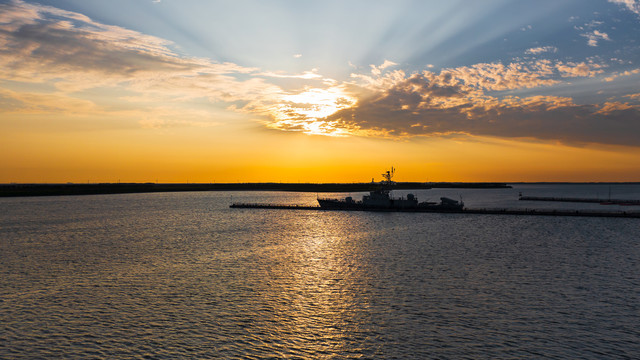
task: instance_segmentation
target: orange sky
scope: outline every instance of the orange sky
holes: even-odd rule
[[[40,133],[17,131],[2,146],[13,150],[0,152],[0,160],[7,171],[0,174],[2,182],[260,182],[367,182],[374,178],[379,182],[381,173],[391,165],[397,168],[396,181],[637,181],[640,177],[640,170],[637,165],[640,154],[640,149],[611,146],[574,147],[548,143],[505,140],[493,138],[471,138],[449,139],[431,138],[404,140],[359,138],[355,137],[329,137],[254,128],[235,130],[231,125],[207,128],[174,128],[113,130],[86,130],[71,132],[44,131]],[[234,136],[229,136],[235,131],[242,131]]]

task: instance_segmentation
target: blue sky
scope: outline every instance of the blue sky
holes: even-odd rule
[[[210,136],[242,137],[256,129],[319,136],[410,141],[417,144],[426,139],[454,139],[474,142],[485,139],[548,143],[579,148],[605,145],[640,149],[640,0],[434,1],[332,1],[70,0],[0,0],[0,111],[8,116],[0,124],[6,133],[22,129],[54,126],[42,119],[56,117],[57,131],[75,131],[79,123],[100,129],[159,128],[215,128]],[[83,122],[73,122],[77,118],[91,119]]]
[[[411,71],[422,70],[430,63],[438,68],[463,66],[483,62],[508,61],[524,57],[527,49],[553,45],[557,50],[545,57],[578,61],[597,56],[606,62],[615,57],[638,61],[637,40],[639,32],[638,15],[624,5],[605,1],[558,1],[548,0],[526,1],[326,1],[228,1],[163,0],[158,3],[150,0],[67,1],[41,1],[41,3],[84,14],[97,22],[120,26],[171,41],[176,50],[188,56],[206,57],[221,62],[232,62],[247,66],[256,66],[270,70],[284,70],[318,68],[336,75],[348,75],[348,64],[365,67],[391,60]],[[607,34],[609,41],[595,35],[596,46],[588,46],[589,38],[596,31]],[[299,59],[291,58],[296,54],[302,54]],[[616,69],[625,66],[610,64]]]
[[[550,59],[568,62],[592,61],[607,66],[602,76],[636,69],[640,60],[640,26],[637,2],[586,1],[582,0],[564,1],[545,0],[529,1],[496,0],[490,1],[283,1],[113,0],[108,2],[91,0],[40,1],[40,3],[83,14],[100,23],[119,26],[170,41],[169,47],[185,56],[203,57],[215,62],[230,62],[243,66],[290,73],[299,73],[313,69],[330,78],[347,79],[351,73],[367,71],[370,65],[390,60],[407,73],[495,62],[507,63],[530,59]],[[571,94],[585,101],[592,101],[610,95],[623,95],[632,90],[639,77],[622,78],[614,88],[592,78],[570,82],[578,86],[560,86],[548,89],[546,93],[557,95]],[[548,49],[544,52],[530,53],[528,49]]]

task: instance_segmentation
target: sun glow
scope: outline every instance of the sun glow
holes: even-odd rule
[[[344,126],[335,122],[324,120],[329,116],[340,110],[348,108],[353,106],[357,103],[357,99],[340,87],[332,87],[327,89],[315,88],[306,88],[300,93],[286,95],[282,96],[281,102],[268,110],[273,120],[266,125],[272,128],[281,130],[298,131],[312,135],[341,136],[347,136],[355,130]]]

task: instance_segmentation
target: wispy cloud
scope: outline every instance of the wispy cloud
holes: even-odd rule
[[[475,88],[486,90],[497,90],[495,91],[523,88],[530,88],[542,86],[548,86],[557,83],[557,80],[546,77],[553,72],[551,61],[541,60],[534,62],[516,62],[506,65],[499,63],[482,63],[467,67],[460,67],[452,69],[446,69],[442,71],[440,76],[449,77],[455,79]]]
[[[640,74],[640,68],[636,68],[636,69],[624,71],[625,72],[615,72],[609,76],[605,78],[605,81],[610,82],[614,81],[616,78],[634,75],[636,74]]]
[[[98,107],[92,102],[88,100],[73,98],[60,93],[42,93],[19,91],[14,91],[0,88],[0,104],[3,104],[0,108],[0,113],[15,113],[38,114],[55,112],[70,115],[81,113],[95,113],[99,111]]]
[[[625,97],[628,97],[634,100],[639,101],[640,101],[640,93],[637,93],[633,94],[625,95]]]
[[[564,63],[560,62],[556,64],[556,68],[562,77],[593,77],[604,72],[602,69],[603,65],[592,63],[582,62],[578,63],[570,62]]]
[[[640,0],[609,0],[609,2],[614,3],[625,6],[627,9],[639,15],[640,15]]]
[[[118,27],[99,24],[82,15],[45,6],[28,4],[21,1],[15,1],[9,4],[0,5],[4,20],[0,22],[1,40],[3,45],[0,49],[0,76],[4,79],[35,82],[52,81],[69,89],[79,90],[84,88],[119,84],[123,82],[140,83],[154,79],[165,79],[169,77],[184,77],[202,74],[219,75],[239,72],[245,74],[254,70],[227,63],[219,64],[202,59],[186,58],[176,55],[171,49],[168,41]]]
[[[528,49],[524,52],[527,54],[537,55],[543,53],[549,52],[550,53],[556,53],[558,49],[556,47],[552,46],[544,46],[542,47],[537,47]]]
[[[324,77],[319,74],[317,69],[313,69],[310,71],[306,71],[301,74],[291,74],[284,72],[261,72],[256,75],[266,76],[264,77],[280,78],[303,79],[319,79]]]
[[[389,67],[396,66],[397,64],[391,61],[387,60],[385,60],[382,65],[377,66],[372,64],[371,66],[370,64],[371,69],[371,73],[375,75],[380,75],[383,70]]]
[[[267,81],[268,78],[283,78],[304,80],[321,80],[322,76],[313,70],[298,74],[288,74],[281,72],[268,72],[231,63],[216,63],[207,59],[186,57],[179,55],[171,49],[172,44],[166,40],[118,27],[101,24],[83,15],[46,6],[31,4],[18,0],[0,6],[0,80],[45,84],[54,88],[53,92],[38,94],[34,93],[4,92],[3,96],[22,109],[62,111],[61,107],[79,110],[78,93],[89,89],[106,88],[118,89],[134,94],[121,97],[120,101],[131,102],[144,98],[167,104],[174,102],[178,104],[203,98],[213,102],[241,102],[233,106],[239,109],[245,106],[249,109],[262,107],[280,102],[282,97],[291,94],[278,86]],[[156,106],[153,111],[169,114]],[[81,104],[92,103],[82,99]],[[98,106],[93,106],[93,111],[97,111]],[[166,120],[154,122],[162,124]]]
[[[598,30],[594,30],[593,32],[581,34],[581,36],[585,37],[588,39],[587,44],[590,46],[594,47],[598,46],[598,41],[601,40],[611,41],[607,33],[602,32]]]

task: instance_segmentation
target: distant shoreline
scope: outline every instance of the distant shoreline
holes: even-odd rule
[[[113,194],[140,193],[171,192],[216,191],[278,191],[301,192],[345,192],[364,192],[374,190],[380,186],[376,183],[270,183],[172,183],[168,184],[156,183],[92,183],[82,184],[76,183],[54,184],[0,184],[0,197],[58,196],[71,195],[90,195]],[[510,183],[486,182],[397,182],[394,187],[395,190],[413,190],[437,188],[476,189],[500,189],[511,188],[511,185],[561,184],[574,185],[640,185],[640,182],[514,182]]]
[[[147,183],[115,183],[79,184],[71,183],[69,184],[0,184],[0,197],[54,196],[73,195],[90,195],[163,192],[219,191],[280,191],[303,192],[358,192],[375,190],[379,185],[375,183],[321,183],[317,184],[311,183],[219,183],[169,184]],[[443,188],[501,189],[512,187],[504,183],[484,183],[438,182],[434,183],[414,182],[397,182],[393,188],[397,190]]]

